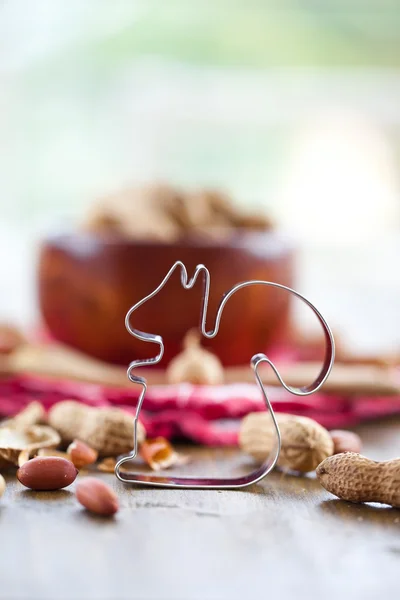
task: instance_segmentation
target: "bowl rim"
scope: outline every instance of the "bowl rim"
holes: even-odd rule
[[[77,251],[81,249],[90,247],[91,249],[109,247],[131,247],[137,249],[143,249],[156,248],[160,249],[193,248],[200,250],[215,249],[230,249],[237,248],[260,250],[274,248],[278,254],[290,253],[294,248],[294,241],[288,234],[278,229],[260,231],[245,229],[235,229],[230,236],[222,238],[207,237],[202,234],[192,234],[178,238],[173,241],[169,241],[153,239],[134,239],[114,232],[101,233],[75,230],[64,230],[47,234],[42,240],[42,246],[53,245]]]

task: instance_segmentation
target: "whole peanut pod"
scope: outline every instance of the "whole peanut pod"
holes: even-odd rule
[[[75,439],[79,439],[102,456],[115,456],[128,452],[133,448],[134,442],[133,437],[134,433],[133,422],[133,417],[123,410],[116,408],[98,408],[90,407],[75,401],[63,401],[53,406],[50,411],[48,419],[51,426],[59,432],[64,443],[70,443]],[[138,422],[138,442],[139,444],[145,439],[145,431],[142,424]]]
[[[277,464],[279,468],[307,472],[312,471],[327,457],[333,454],[333,442],[329,432],[315,421],[309,418],[281,413],[275,413],[276,418],[280,429],[282,442],[280,455]],[[276,432],[270,415],[265,412],[248,414],[242,421],[239,433],[239,444],[242,450],[260,462],[264,461],[273,448],[276,442]]]
[[[325,489],[341,499],[356,503],[367,502],[374,502],[386,504],[400,508],[400,458],[384,462],[373,461],[357,453],[347,452],[329,457],[319,465],[316,472],[318,480]]]

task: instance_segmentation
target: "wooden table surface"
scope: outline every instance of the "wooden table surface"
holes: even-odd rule
[[[144,489],[125,487],[111,475],[101,475],[119,494],[122,507],[116,518],[109,520],[90,515],[76,503],[72,486],[66,490],[52,493],[37,493],[26,490],[11,475],[7,477],[8,487],[0,503],[1,560],[0,565],[0,598],[5,600],[140,599],[165,599],[273,597],[291,600],[321,598],[325,600],[393,598],[400,597],[400,510],[374,505],[355,505],[337,500],[323,489],[313,477],[296,477],[275,472],[258,485],[241,491],[212,491]],[[388,459],[400,454],[400,419],[359,426],[365,446],[365,454],[374,459]],[[239,472],[247,461],[234,450],[191,449],[194,455],[190,468],[203,473]]]

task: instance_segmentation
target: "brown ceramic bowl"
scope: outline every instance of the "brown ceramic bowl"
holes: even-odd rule
[[[173,244],[150,241],[134,241],[116,237],[102,237],[95,234],[75,233],[52,236],[43,243],[40,255],[38,279],[40,307],[44,321],[51,335],[58,340],[95,357],[114,363],[127,364],[133,359],[154,356],[156,348],[151,344],[141,342],[130,336],[124,326],[125,314],[131,306],[156,288],[176,260],[184,261],[190,278],[198,262],[205,264],[211,272],[211,286],[207,328],[213,327],[217,307],[223,293],[238,282],[250,279],[270,280],[289,286],[293,285],[293,253],[291,247],[276,233],[236,232],[228,241],[206,241],[192,237]],[[219,333],[214,339],[205,341],[204,345],[212,349],[226,365],[246,364],[254,353],[264,351],[283,335],[288,319],[290,296],[283,291],[263,286],[251,286],[240,291],[228,301],[223,314]],[[179,352],[184,335],[190,328],[198,326],[201,306],[202,283],[200,278],[192,290],[183,290],[180,281],[180,273],[176,272],[162,291],[139,309],[133,318],[134,326],[143,331],[163,335],[165,344],[164,365]]]

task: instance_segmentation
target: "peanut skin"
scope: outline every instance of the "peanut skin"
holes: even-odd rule
[[[316,471],[317,477],[324,488],[341,499],[355,503],[372,502],[387,504],[400,509],[400,458],[384,462],[373,461],[357,453],[347,452],[326,458],[318,467]]]
[[[78,472],[74,465],[68,460],[58,457],[37,457],[24,463],[17,472],[17,478],[24,486],[36,491],[46,491],[62,489],[72,484],[76,477]]]
[[[74,440],[69,446],[67,450],[67,456],[69,460],[73,463],[78,470],[88,465],[92,464],[97,461],[98,456],[98,452],[83,442],[79,440]]]
[[[333,454],[339,454],[345,452],[349,452],[360,453],[362,449],[362,442],[360,437],[355,433],[351,431],[345,430],[331,430],[330,434],[334,444],[334,450]]]
[[[79,482],[76,487],[76,497],[80,504],[91,512],[104,516],[112,516],[118,511],[119,507],[118,498],[113,490],[101,480],[92,477],[88,477]]]

